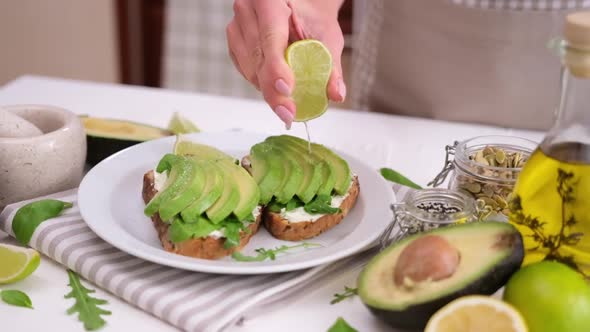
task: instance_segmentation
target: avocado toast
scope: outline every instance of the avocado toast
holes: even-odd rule
[[[360,190],[359,181],[356,175],[352,174],[347,162],[327,147],[314,143],[308,144],[305,140],[289,135],[272,136],[252,147],[249,155],[242,160],[242,165],[250,172],[260,188],[260,204],[265,206],[262,219],[266,228],[275,238],[291,241],[298,241],[315,237],[340,223],[356,203]]]
[[[155,170],[151,170],[144,174],[142,196],[146,205],[144,213],[151,218],[163,247],[167,251],[182,255],[206,259],[218,259],[244,247],[258,230],[261,219],[261,208],[258,204],[260,192],[257,185],[249,174],[230,156],[212,147],[191,143],[185,148],[180,147],[183,142],[177,141],[174,154],[166,154],[160,161]]]
[[[341,222],[356,202],[359,192],[359,180],[352,173],[346,161],[324,146],[314,143],[309,146],[307,141],[291,136],[270,136],[264,141],[251,147],[250,154],[242,159],[242,165],[235,159],[221,151],[209,146],[177,139],[173,153],[163,156],[155,169],[144,173],[142,197],[146,205],[144,211],[152,220],[164,250],[182,255],[207,259],[217,259],[241,250],[258,230],[261,220],[272,236],[281,240],[296,241],[312,238],[328,230]]]

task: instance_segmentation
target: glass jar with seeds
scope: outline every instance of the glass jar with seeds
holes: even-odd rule
[[[460,191],[452,190],[441,188],[428,188],[424,189],[412,191],[404,201],[404,203],[394,205],[393,207],[395,216],[393,225],[397,230],[392,240],[398,240],[406,236],[453,224],[472,222],[478,220],[478,211],[475,200],[469,195]]]
[[[480,136],[458,142],[446,148],[447,155],[444,169],[429,185],[436,187],[442,185],[449,174],[448,188],[462,191],[472,196],[476,201],[477,207],[485,212],[485,219],[507,221],[510,212],[508,206],[517,179],[524,165],[539,143],[522,138],[510,136]]]

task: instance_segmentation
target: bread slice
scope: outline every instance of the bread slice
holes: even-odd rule
[[[167,251],[177,254],[198,258],[213,260],[221,258],[230,255],[235,251],[241,250],[249,241],[254,234],[258,231],[261,220],[261,214],[258,215],[255,221],[248,226],[249,232],[241,232],[240,242],[238,246],[228,249],[224,248],[225,239],[211,237],[190,239],[179,243],[173,243],[169,240],[168,233],[169,224],[162,221],[158,213],[156,213],[151,218],[163,248]],[[154,186],[155,179],[153,169],[144,174],[142,194],[143,199],[146,204],[156,195],[157,191]]]
[[[276,238],[289,241],[300,241],[314,237],[330,229],[341,222],[343,219],[354,206],[357,200],[360,190],[358,177],[354,176],[351,186],[348,192],[348,196],[344,199],[340,206],[341,212],[336,214],[327,214],[314,221],[306,221],[292,222],[282,217],[280,213],[271,212],[266,209],[263,213],[263,220],[265,228]]]

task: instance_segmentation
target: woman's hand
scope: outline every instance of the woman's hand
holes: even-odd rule
[[[327,90],[328,98],[339,103],[345,100],[346,88],[342,78],[341,57],[343,46],[343,35],[337,20],[338,9],[344,0],[234,0],[234,17],[226,29],[229,51],[234,64],[244,77],[263,93],[264,99],[289,129],[296,112],[295,104],[290,97],[295,84],[293,74],[285,60],[284,53],[290,42],[307,38],[320,40],[330,50],[333,60],[333,67]]]

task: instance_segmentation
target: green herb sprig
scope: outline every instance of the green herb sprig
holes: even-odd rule
[[[109,315],[112,313],[97,306],[109,303],[105,300],[92,297],[89,294],[96,292],[83,286],[78,275],[74,272],[68,269],[69,285],[72,288],[71,292],[65,295],[64,298],[71,298],[75,299],[75,304],[66,311],[70,315],[78,311],[78,320],[84,323],[84,328],[88,331],[96,330],[102,327],[106,322],[100,315]]]
[[[24,245],[28,245],[36,228],[42,223],[47,220],[58,216],[66,209],[70,208],[74,205],[70,202],[66,202],[50,199],[44,199],[29,203],[21,207],[16,213],[12,223],[12,229],[17,240]]]
[[[527,251],[539,251],[545,254],[544,260],[553,260],[558,261],[567,265],[581,273],[585,278],[590,278],[590,275],[585,274],[576,261],[574,255],[566,253],[561,250],[563,245],[572,246],[576,246],[582,238],[586,235],[582,232],[574,232],[573,227],[579,222],[573,213],[567,214],[567,206],[575,201],[576,192],[575,191],[579,180],[573,172],[568,172],[560,168],[557,170],[557,192],[561,200],[561,225],[559,229],[559,233],[547,233],[545,226],[548,222],[542,220],[536,216],[525,214],[522,204],[522,198],[517,194],[509,203],[511,221],[518,225],[526,227],[533,233],[526,236],[532,238],[537,245],[531,248],[526,248]]]
[[[2,301],[8,304],[21,307],[33,309],[32,302],[28,295],[22,291],[16,290],[2,290],[0,293],[0,297]]]
[[[380,171],[381,175],[387,180],[391,182],[397,183],[411,188],[418,189],[422,189],[422,187],[409,179],[398,172],[392,169],[388,168],[381,168]]]
[[[338,293],[334,294],[334,297],[330,303],[331,304],[335,304],[340,302],[348,298],[351,298],[357,295],[358,295],[358,288],[354,288],[346,286],[345,285],[344,292],[342,293]]]
[[[232,258],[238,261],[247,262],[263,261],[267,259],[274,260],[276,259],[277,254],[289,251],[290,250],[298,248],[308,248],[322,246],[318,244],[304,242],[300,244],[292,246],[283,245],[272,249],[259,248],[255,250],[258,254],[255,256],[250,256],[244,255],[237,251],[232,254]]]

